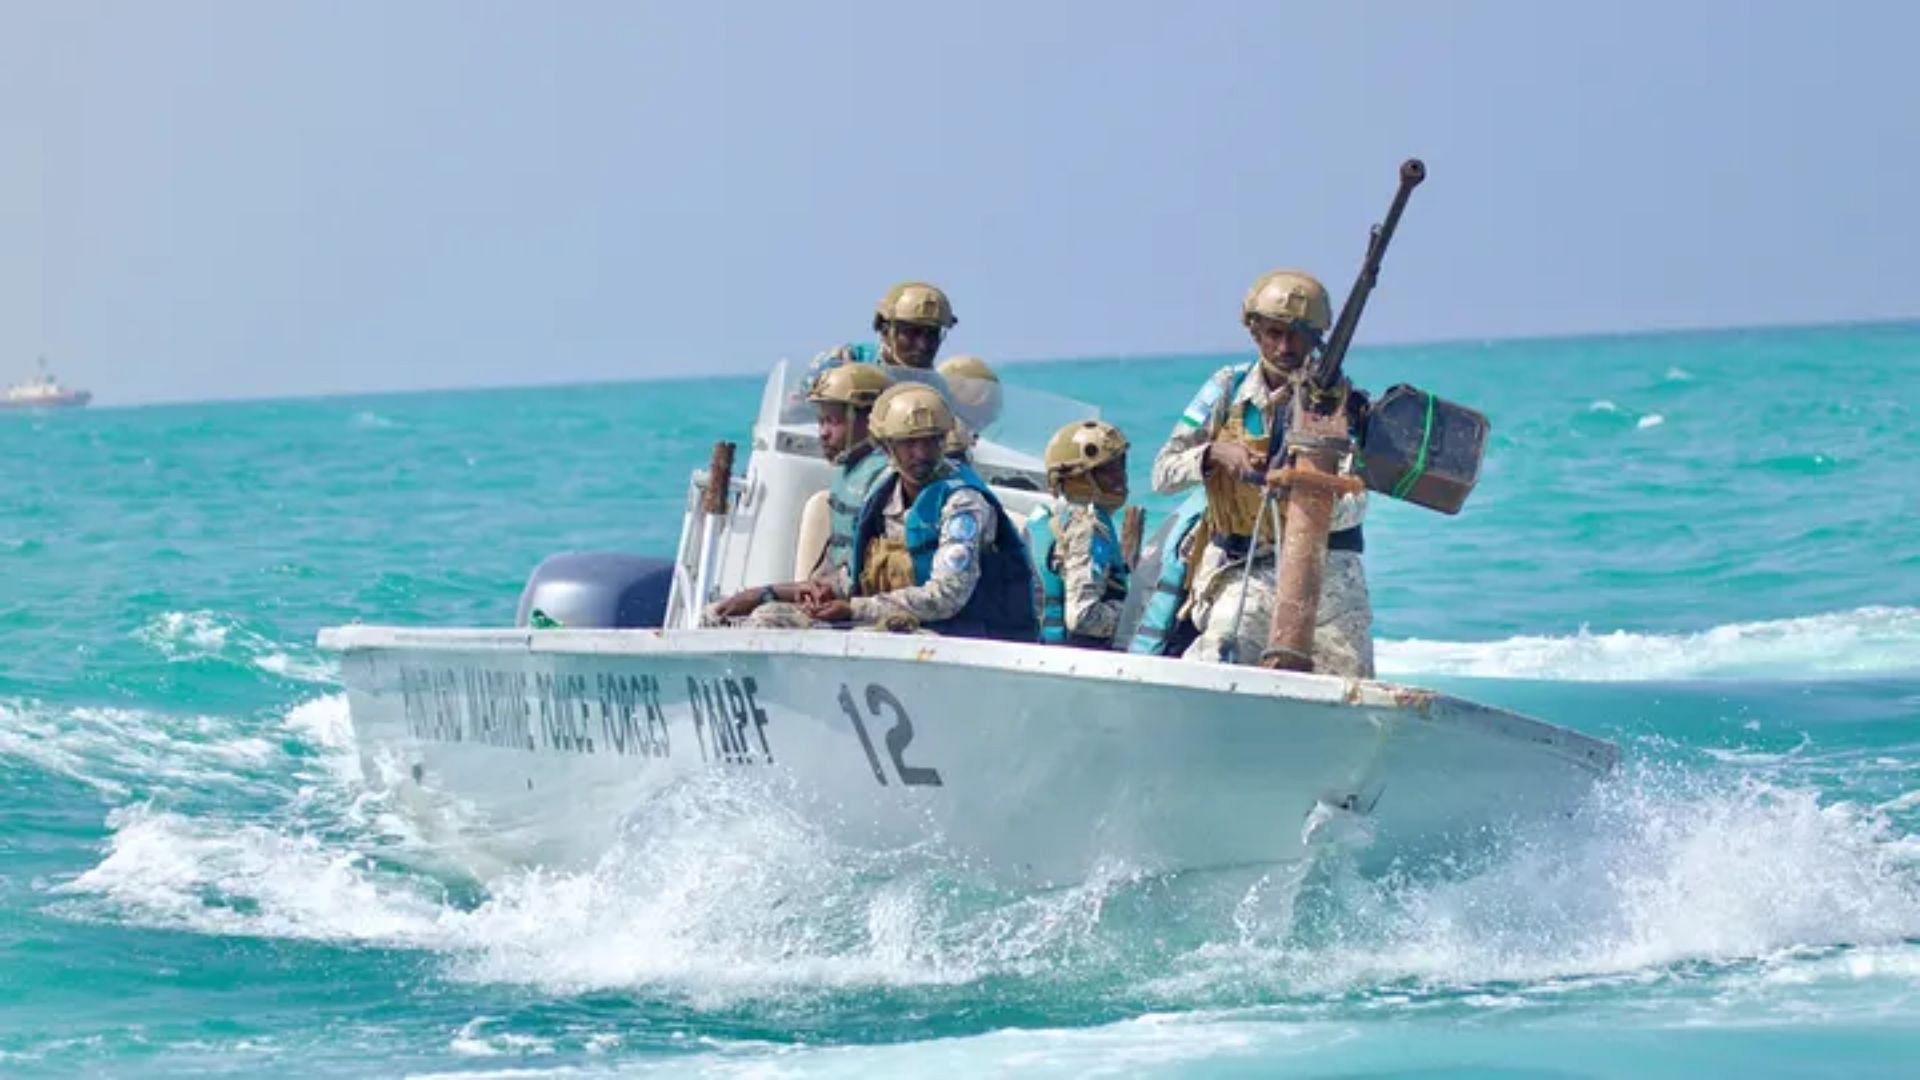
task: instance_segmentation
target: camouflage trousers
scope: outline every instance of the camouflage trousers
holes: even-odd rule
[[[717,613],[717,605],[709,605],[703,609],[700,625],[707,628],[728,627],[738,627],[762,629],[804,629],[812,627],[814,623],[798,605],[776,601],[762,604],[749,614],[739,618],[726,618]]]
[[[1275,593],[1275,559],[1270,555],[1254,560],[1248,581],[1242,563],[1209,546],[1196,573],[1192,591],[1192,620],[1202,635],[1183,653],[1186,658],[1221,662],[1228,641],[1236,643],[1236,663],[1257,664],[1266,648]],[[1360,554],[1333,550],[1327,556],[1311,656],[1315,672],[1371,679],[1374,674],[1370,600]],[[1244,613],[1239,611],[1243,580],[1246,584]]]
[[[817,624],[797,605],[784,602],[769,602],[761,605],[743,619],[731,620],[719,618],[709,606],[703,616],[702,625],[711,627],[731,625],[756,629],[806,629],[831,624]],[[902,618],[888,623],[854,626],[853,630],[875,632],[914,632],[929,634],[933,632],[921,629],[909,619]]]

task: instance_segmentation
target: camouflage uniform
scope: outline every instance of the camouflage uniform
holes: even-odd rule
[[[1093,551],[1095,536],[1102,536],[1110,543],[1118,543],[1092,507],[1060,498],[1055,500],[1051,522],[1055,537],[1055,553],[1060,564],[1057,570],[1064,585],[1064,622],[1069,633],[1084,637],[1111,640],[1114,635],[1125,597],[1112,597],[1113,583],[1105,569],[1096,564]]]
[[[926,584],[903,587],[874,597],[854,596],[851,601],[856,624],[872,624],[904,616],[922,624],[943,621],[956,616],[970,599],[981,575],[983,550],[994,542],[998,516],[982,494],[967,488],[955,488],[941,510],[940,539]],[[904,485],[896,484],[882,512],[882,539],[904,545],[906,541],[906,515],[910,504],[904,499]],[[944,465],[934,479],[946,476],[952,467]]]
[[[851,599],[855,626],[903,630],[952,618],[967,604],[981,576],[983,549],[994,541],[997,522],[993,508],[979,492],[960,487],[949,494],[941,514],[940,543],[934,555],[928,581],[870,597],[851,595],[854,591],[845,569],[835,570],[830,580],[837,596]],[[740,624],[758,628],[807,628],[815,624],[797,605],[777,602],[761,605]],[[882,538],[905,546],[907,503],[902,486],[897,484],[882,511]]]
[[[1218,661],[1228,640],[1237,640],[1237,662],[1257,663],[1266,646],[1275,588],[1273,545],[1255,545],[1244,611],[1235,627],[1246,561],[1210,544],[1205,551],[1187,553],[1196,563],[1190,577],[1190,617],[1202,635],[1184,653],[1185,657]],[[1256,362],[1236,384],[1234,365],[1215,373],[1183,414],[1152,465],[1154,491],[1169,495],[1202,483],[1205,450],[1247,403],[1258,409],[1285,408],[1291,394],[1290,385],[1270,390],[1263,367]],[[1370,679],[1373,674],[1370,601],[1359,553],[1330,550],[1327,559],[1313,646],[1315,671]],[[1335,505],[1332,528],[1336,532],[1360,525],[1365,515],[1366,495],[1342,496]]]

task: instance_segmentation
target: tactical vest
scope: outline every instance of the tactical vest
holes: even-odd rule
[[[1264,521],[1258,521],[1264,497],[1264,489],[1237,476],[1216,470],[1208,472],[1203,481],[1207,497],[1206,516],[1211,537],[1223,539],[1254,538],[1255,544],[1270,544],[1277,537],[1274,514]],[[1267,460],[1270,440],[1264,415],[1252,402],[1243,402],[1237,410],[1230,407],[1227,421],[1214,441],[1239,443],[1251,449],[1257,469]],[[1252,363],[1232,368],[1231,395],[1237,395],[1240,386],[1253,368]]]
[[[1043,602],[1039,639],[1046,644],[1067,644],[1085,648],[1110,649],[1114,643],[1109,639],[1069,632],[1066,622],[1066,584],[1061,570],[1052,506],[1042,505],[1029,521],[1029,533],[1033,546],[1034,568],[1042,587]],[[1124,600],[1128,591],[1128,569],[1116,540],[1114,523],[1108,510],[1095,507],[1094,511],[1104,531],[1095,533],[1092,544],[1092,557],[1095,571],[1104,575],[1107,585],[1103,600]]]
[[[850,565],[853,536],[860,512],[875,484],[888,467],[888,458],[871,443],[853,448],[836,468],[828,495],[831,530],[825,553],[827,565],[836,569],[845,569]]]
[[[1182,548],[1204,518],[1207,505],[1204,492],[1195,492],[1175,511],[1175,520],[1167,530],[1160,554],[1159,571],[1127,649],[1129,653],[1147,655],[1167,655],[1186,595],[1189,560],[1182,557]]]
[[[913,585],[923,585],[931,578],[934,556],[940,544],[942,511],[950,494],[964,487],[982,493],[996,517],[993,542],[980,548],[981,572],[973,592],[959,612],[949,619],[922,626],[926,629],[948,636],[1031,642],[1038,641],[1038,625],[1033,609],[1033,573],[1021,535],[988,485],[967,466],[954,464],[951,472],[923,488],[905,514],[905,550],[911,561]],[[854,536],[850,568],[853,580],[862,584],[862,595],[875,595],[865,590],[864,579],[878,578],[876,557],[885,558],[884,511],[900,478],[890,471],[876,484],[866,500]]]

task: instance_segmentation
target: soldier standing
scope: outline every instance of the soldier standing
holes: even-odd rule
[[[1201,634],[1183,655],[1213,661],[1256,663],[1265,648],[1275,587],[1275,548],[1284,502],[1263,502],[1262,476],[1271,440],[1284,438],[1284,431],[1268,430],[1284,423],[1301,367],[1333,323],[1328,292],[1318,280],[1300,271],[1280,270],[1261,276],[1243,299],[1243,321],[1259,350],[1258,362],[1227,366],[1209,378],[1183,414],[1153,463],[1154,490],[1167,495],[1204,484],[1206,504],[1202,525],[1191,533],[1182,556],[1191,562],[1188,613]],[[1313,648],[1314,670],[1357,677],[1373,676],[1370,602],[1361,561],[1366,495],[1342,496],[1335,508]],[[1365,397],[1343,384],[1350,422],[1358,424],[1365,414]]]

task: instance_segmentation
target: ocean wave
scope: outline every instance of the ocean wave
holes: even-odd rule
[[[1243,999],[1254,986],[1288,994],[1343,994],[1383,986],[1405,996],[1410,985],[1457,992],[1496,984],[1515,998],[1562,998],[1584,986],[1688,980],[1688,965],[1733,965],[1764,982],[1783,970],[1805,973],[1830,950],[1892,950],[1894,955],[1861,977],[1907,971],[1920,976],[1912,941],[1920,934],[1920,856],[1911,837],[1876,807],[1824,799],[1818,790],[1743,777],[1729,781],[1680,771],[1642,768],[1613,777],[1575,816],[1512,835],[1463,873],[1432,881],[1389,874],[1372,880],[1335,866],[1308,914],[1273,932],[1195,950],[1151,985],[1167,1003]]]
[[[251,667],[289,681],[308,683],[337,683],[339,665],[329,657],[318,655],[295,655],[306,650],[289,651],[287,647],[229,617],[210,610],[164,612],[152,618],[133,632],[134,639],[158,652],[170,663],[225,662]]]
[[[478,983],[529,985],[560,993],[646,986],[706,1007],[737,1000],[872,987],[921,988],[963,985],[991,976],[1043,976],[1098,931],[1106,902],[1137,879],[1117,863],[1071,888],[1020,896],[980,893],[965,886],[965,871],[932,851],[856,851],[833,845],[761,784],[709,773],[671,791],[629,824],[629,837],[592,868],[571,874],[528,868],[495,876],[479,904],[456,904],[433,874],[404,870],[377,841],[216,817],[198,817],[138,803],[112,812],[106,855],[99,863],[58,889],[71,914],[209,934],[297,939],[421,949],[444,954],[451,978]]]
[[[0,755],[28,763],[44,772],[77,781],[112,799],[157,792],[203,792],[213,788],[259,793],[275,787],[274,765],[283,760],[283,749],[260,732],[244,730],[228,720],[212,716],[177,716],[130,709],[88,707],[65,709],[30,700],[0,700]]]
[[[212,612],[203,610],[190,612],[169,611],[154,617],[136,631],[133,637],[157,650],[170,660],[189,660],[217,654],[225,648],[235,627]]]
[[[1366,878],[1340,856],[1251,882],[1243,875],[1150,878],[1113,863],[1071,888],[1024,895],[985,891],[930,844],[904,852],[853,851],[830,843],[766,785],[713,774],[672,789],[633,821],[628,840],[584,872],[514,871],[489,882],[483,896],[459,903],[436,877],[402,869],[363,839],[175,813],[141,805],[115,811],[106,858],[59,890],[85,914],[217,935],[280,937],[417,949],[441,955],[449,979],[566,994],[639,989],[706,1009],[774,999],[790,1006],[848,991],[964,995],[990,980],[999,996],[1043,1000],[1067,987],[1101,984],[1137,1009],[1199,1010],[1277,1004],[1302,1010],[1400,1008],[1424,996],[1443,1004],[1465,993],[1496,993],[1514,1007],[1552,1003],[1581,988],[1686,982],[1690,964],[1727,965],[1764,983],[1785,969],[1812,978],[1849,977],[1819,964],[1834,950],[1893,950],[1860,977],[1899,977],[1920,927],[1920,844],[1879,807],[1826,799],[1818,789],[1742,776],[1640,768],[1615,776],[1574,815],[1506,836],[1439,874],[1398,871]],[[467,1034],[469,1050],[506,1049],[484,1024]]]
[[[112,831],[104,859],[57,890],[63,896],[109,902],[114,914],[145,924],[217,934],[417,944],[431,943],[444,908],[440,897],[417,879],[376,871],[366,854],[315,834],[162,811],[144,803],[112,811],[107,822]]]
[[[1873,606],[1852,611],[1786,619],[1730,624],[1691,634],[1644,634],[1621,631],[1596,633],[1586,628],[1571,636],[1521,636],[1491,642],[1382,641],[1377,645],[1379,671],[1386,676],[1439,675],[1579,681],[1630,681],[1734,677],[1811,678],[1920,670],[1920,608]]]

